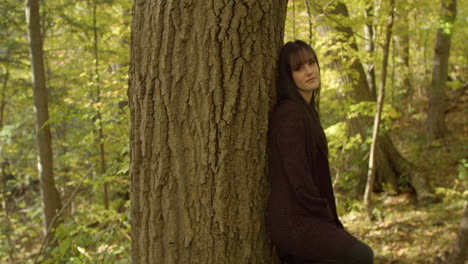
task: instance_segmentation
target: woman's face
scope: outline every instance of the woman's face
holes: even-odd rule
[[[313,55],[308,52],[304,52],[303,56],[306,57],[300,63],[295,65],[291,65],[292,76],[295,83],[299,91],[303,95],[311,95],[313,91],[319,87],[320,83],[320,73],[319,68]]]

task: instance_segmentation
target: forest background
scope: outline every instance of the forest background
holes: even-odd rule
[[[376,254],[377,263],[444,263],[455,246],[456,237],[468,195],[466,169],[468,165],[466,146],[468,135],[466,127],[468,51],[466,43],[468,27],[466,0],[458,0],[455,21],[441,17],[441,3],[427,0],[401,0],[392,9],[389,1],[372,1],[358,0],[346,1],[347,13],[326,12],[335,1],[296,1],[288,1],[284,41],[300,39],[310,42],[317,52],[322,67],[321,118],[329,140],[331,166],[339,213],[348,229],[371,245]],[[53,184],[58,191],[61,204],[58,217],[52,219],[55,232],[47,236],[48,226],[44,222],[38,160],[36,122],[32,83],[29,35],[24,2],[14,0],[0,2],[0,165],[1,228],[0,233],[0,263],[131,263],[129,130],[130,118],[127,93],[130,61],[130,26],[132,18],[132,4],[127,1],[116,0],[60,1],[40,1],[40,30],[45,70],[45,95],[48,99],[48,121],[41,126],[50,126],[53,164]],[[369,155],[359,156],[356,152],[369,153],[372,140],[372,128],[362,136],[348,134],[348,121],[358,115],[373,117],[376,111],[376,102],[357,103],[337,98],[337,94],[358,84],[351,82],[345,84],[333,64],[341,60],[341,70],[354,74],[353,63],[359,59],[367,70],[375,69],[375,82],[379,82],[382,75],[387,22],[393,11],[393,32],[389,44],[389,54],[381,132],[390,135],[396,148],[418,174],[426,178],[430,191],[424,199],[418,199],[410,174],[398,178],[398,189],[381,179],[376,182],[374,221],[367,219],[363,196]],[[451,38],[448,74],[445,84],[443,112],[447,131],[434,137],[428,136],[426,128],[433,74],[436,39],[439,28]],[[325,34],[327,27],[351,29],[351,37]],[[369,39],[374,41],[374,50],[369,50]]]

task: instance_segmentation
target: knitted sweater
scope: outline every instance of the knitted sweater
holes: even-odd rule
[[[356,239],[345,230],[338,218],[332,186],[327,155],[318,149],[316,138],[323,130],[318,119],[311,123],[303,106],[290,100],[286,100],[276,106],[270,121],[268,144],[270,156],[271,191],[267,211],[267,227],[274,244],[284,251],[292,255],[312,260],[318,260],[334,258],[350,248]],[[314,131],[320,133],[310,133]]]

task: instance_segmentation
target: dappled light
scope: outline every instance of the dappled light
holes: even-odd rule
[[[0,4],[0,70],[0,263],[19,264],[45,263],[164,264],[280,264],[278,245],[273,245],[265,218],[272,180],[268,165],[272,154],[268,147],[273,109],[277,98],[278,52],[285,42],[299,39],[311,45],[317,57],[295,67],[310,66],[316,76],[297,75],[302,84],[301,89],[319,91],[317,99],[318,116],[325,132],[328,148],[322,162],[328,160],[337,213],[345,229],[372,248],[375,264],[464,264],[467,250],[468,152],[468,52],[468,0],[335,1],[325,0],[247,0],[243,1],[193,0],[93,0],[83,1],[61,0],[3,0]]]

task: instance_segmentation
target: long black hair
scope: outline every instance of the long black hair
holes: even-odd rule
[[[320,149],[328,156],[328,149],[326,137],[319,118],[319,98],[321,86],[320,83],[318,88],[313,90],[310,102],[307,102],[299,92],[292,76],[292,70],[295,65],[305,64],[308,57],[307,54],[312,54],[320,73],[320,67],[317,56],[312,47],[303,41],[299,40],[295,40],[294,42],[287,42],[282,48],[280,52],[278,64],[277,100],[279,104],[283,101],[288,99],[303,105],[310,122],[310,127],[316,129],[311,129],[310,134]]]
[[[288,99],[298,102],[302,104],[308,104],[300,94],[292,76],[292,66],[306,63],[307,56],[304,56],[308,53],[312,55],[320,71],[320,66],[315,51],[306,42],[299,40],[292,42],[287,42],[282,48],[280,52],[278,64],[278,70],[277,97],[278,102]],[[318,112],[319,108],[319,97],[321,85],[312,92],[312,97],[309,104],[312,108]]]

